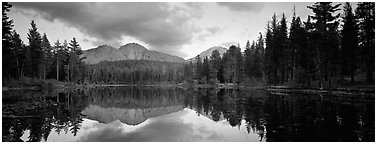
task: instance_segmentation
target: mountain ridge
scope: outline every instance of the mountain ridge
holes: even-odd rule
[[[199,55],[199,56],[201,59],[202,60],[206,57],[210,58],[210,57],[212,53],[212,51],[217,50],[219,51],[221,58],[223,55],[227,50],[225,47],[219,46],[214,46],[212,47],[211,47],[208,49],[193,57],[189,59],[186,60],[193,62],[197,61],[196,60],[195,57]]]
[[[86,57],[85,62],[89,64],[96,64],[103,61],[111,61],[132,60],[141,60],[160,61],[173,62],[180,63],[184,63],[187,61],[182,58],[177,56],[151,50],[149,50],[143,46],[139,44],[135,43],[126,43],[128,44],[123,45],[119,48],[118,49],[107,45],[102,45],[95,48],[83,51],[83,53],[82,57]]]

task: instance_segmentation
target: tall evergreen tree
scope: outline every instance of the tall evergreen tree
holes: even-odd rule
[[[223,63],[223,73],[224,81],[225,83],[229,83],[233,82],[234,74],[235,66],[234,68],[233,60],[234,62],[232,55],[231,56],[231,51],[234,51],[234,48],[236,48],[236,46],[232,45],[227,52],[223,54],[222,65]]]
[[[234,54],[235,60],[235,79],[234,83],[238,84],[242,82],[244,77],[244,71],[243,67],[244,67],[243,61],[243,57],[241,51],[241,49],[238,43],[238,46]]]
[[[311,81],[313,78],[313,80],[317,78],[318,76],[318,69],[316,63],[317,58],[318,60],[318,56],[317,54],[318,52],[316,48],[317,45],[316,44],[315,33],[313,33],[314,29],[314,25],[311,21],[311,19],[309,15],[304,23],[305,30],[304,32],[306,36],[305,39],[307,41],[305,41],[306,49],[302,49],[303,53],[307,54],[305,55],[301,55],[299,49],[298,54],[300,57],[298,57],[298,62],[300,62],[300,58],[302,56],[308,56],[306,57],[302,57],[302,65],[304,62],[306,67],[305,69],[306,71],[307,85],[311,85]]]
[[[68,61],[68,80],[77,82],[82,75],[82,71],[81,73],[80,67],[82,67],[83,63],[81,60],[82,60],[80,57],[83,53],[80,46],[76,40],[76,38],[73,38],[69,44],[69,49],[70,49]]]
[[[225,81],[226,82],[230,83],[234,83],[239,84],[241,81],[242,83],[243,73],[243,61],[242,54],[239,47],[232,45],[229,49],[223,56],[223,65],[224,63],[223,70],[223,74]]]
[[[282,79],[282,71],[281,71],[283,67],[281,59],[282,59],[282,55],[281,48],[282,44],[281,41],[283,41],[281,32],[285,28],[281,28],[281,27],[278,22],[275,13],[273,14],[271,23],[268,23],[267,27],[266,38],[266,51],[265,55],[266,65],[266,73],[268,78],[267,81],[270,84],[275,84],[279,83]]]
[[[210,70],[209,61],[207,57],[205,57],[203,61],[203,66],[202,75],[205,79],[206,82],[208,82],[210,77]]]
[[[244,53],[245,57],[244,68],[246,76],[248,76],[251,81],[253,77],[253,56],[254,42],[250,47],[250,43],[248,40],[246,46]]]
[[[266,76],[267,80],[266,78],[267,83],[272,84],[274,84],[276,81],[276,67],[274,63],[274,52],[273,41],[273,37],[270,25],[270,22],[267,23],[266,34],[266,38],[265,42],[266,44],[266,48],[264,56],[264,62],[265,66],[264,67]]]
[[[338,19],[340,15],[332,15],[337,11],[341,9],[337,8],[342,4],[333,5],[329,2],[318,2],[313,5],[307,7],[314,12],[314,16],[309,17],[314,20],[313,26],[315,28],[311,30],[313,34],[312,35],[313,44],[316,51],[315,61],[318,79],[320,80],[319,84],[322,89],[323,85],[323,81],[327,78],[330,86],[331,84],[331,77],[336,74],[335,69],[336,71],[338,59],[337,58],[339,49],[338,38],[338,34],[337,30],[339,24]]]
[[[12,52],[11,45],[11,34],[13,27],[13,20],[10,19],[7,14],[8,14],[12,5],[7,2],[3,2],[2,5],[2,54],[3,72],[3,78],[10,78],[10,76],[12,72],[11,71],[13,63],[11,60],[14,55]]]
[[[203,65],[202,67],[203,64],[201,59],[199,55],[197,55],[195,59],[196,60],[196,64],[195,77],[199,82],[202,76],[202,73],[203,69],[202,71]]]
[[[343,28],[341,32],[342,36],[341,47],[341,74],[343,75],[347,75],[351,77],[351,81],[354,82],[354,74],[356,67],[356,58],[355,54],[357,54],[358,41],[357,40],[357,28],[355,19],[354,14],[352,10],[351,4],[348,1],[344,6],[344,12],[343,21],[344,23]]]
[[[53,57],[52,48],[50,43],[47,37],[46,33],[44,33],[42,37],[42,39],[41,44],[44,55],[43,62],[43,77],[45,80],[47,75],[51,70],[51,66],[53,61]]]
[[[254,58],[254,62],[253,62],[255,66],[254,65],[255,73],[255,77],[259,79],[259,80],[262,79],[262,73],[263,69],[262,69],[264,48],[263,44],[263,42],[264,44],[263,39],[261,32],[255,46]]]
[[[12,47],[11,45],[14,55],[14,56],[12,61],[15,61],[15,65],[13,66],[17,69],[15,71],[17,75],[16,74],[16,78],[20,78],[24,76],[24,70],[26,54],[27,54],[25,45],[24,44],[20,37],[20,35],[14,30],[12,34],[11,43],[12,41]]]
[[[357,4],[358,6],[356,10],[356,15],[359,32],[359,41],[361,50],[361,56],[362,66],[366,69],[367,77],[367,82],[371,83],[372,85],[373,81],[374,69],[375,65],[374,61],[375,47],[375,3],[373,2],[361,2]]]
[[[35,22],[32,19],[31,23],[31,27],[29,30],[28,36],[29,44],[30,54],[32,69],[32,76],[35,77],[42,78],[43,68],[43,60],[44,56],[42,46],[41,47],[42,39],[40,33],[39,33]]]
[[[280,78],[282,77],[278,75],[280,74],[279,70],[281,70],[280,56],[281,53],[279,53],[279,44],[278,40],[279,36],[279,26],[277,18],[275,12],[273,16],[272,15],[271,28],[271,35],[272,33],[271,41],[271,45],[272,55],[271,53],[272,59],[272,71],[273,77],[272,77],[274,85],[280,82]]]
[[[309,77],[309,61],[313,58],[308,55],[312,52],[307,47],[307,37],[306,30],[301,21],[300,17],[296,17],[295,11],[295,7],[294,10],[290,29],[289,34],[289,62],[291,82],[297,84],[306,84],[303,82],[308,81]]]
[[[210,63],[210,83],[214,83],[218,82],[218,73],[220,68],[221,62],[221,58],[220,54],[218,50],[213,50],[215,51],[212,51],[209,63]]]
[[[278,28],[277,35],[275,36],[276,40],[277,48],[276,46],[277,52],[276,54],[278,58],[278,62],[277,62],[279,70],[279,82],[286,82],[288,78],[288,61],[289,57],[288,42],[287,23],[286,18],[284,12],[279,23]]]
[[[66,58],[64,54],[64,50],[63,46],[59,41],[58,39],[54,44],[54,45],[53,49],[55,62],[56,66],[55,64],[56,72],[55,70],[56,74],[56,77],[57,81],[62,80],[63,80],[64,76],[61,71],[62,71],[63,64],[64,66],[63,60]]]

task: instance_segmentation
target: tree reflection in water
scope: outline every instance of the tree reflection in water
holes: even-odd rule
[[[246,128],[247,133],[259,134],[260,141],[374,141],[374,99],[361,99],[356,96],[345,96],[271,93],[266,91],[257,91],[222,89],[183,89],[175,88],[171,89],[165,88],[141,88],[120,87],[116,88],[97,88],[86,90],[77,90],[63,93],[49,92],[3,92],[3,141],[22,141],[22,137],[27,130],[30,134],[27,141],[46,141],[50,133],[71,133],[74,137],[79,132],[84,118],[89,118],[81,113],[90,105],[97,105],[104,108],[111,107],[127,109],[149,109],[157,107],[168,107],[172,105],[182,105],[196,111],[199,116],[204,116],[216,122],[227,121],[231,127]],[[136,124],[141,123],[137,120]]]
[[[2,137],[3,141],[23,141],[21,137],[27,129],[30,134],[27,141],[33,142],[42,141],[47,141],[48,137],[52,130],[55,130],[59,134],[62,130],[66,133],[70,132],[74,135],[77,134],[81,126],[81,122],[83,121],[84,115],[81,114],[81,110],[86,107],[87,103],[82,90],[77,90],[64,93],[56,93],[52,92],[46,93],[35,92],[31,91],[27,92],[22,92],[22,96],[18,95],[16,99],[22,98],[22,101],[18,101],[10,100],[14,94],[3,94],[9,96],[3,97],[3,108]],[[6,103],[6,101],[10,101],[12,103]]]
[[[241,127],[241,120],[246,120],[246,129],[248,133],[257,133],[260,137],[260,141],[374,141],[374,99],[358,99],[357,96],[345,96],[302,94],[292,94],[272,93],[264,91],[230,90],[223,89],[219,90],[198,89],[187,96],[188,100],[187,106],[201,114],[210,118],[215,121],[221,120],[221,114],[225,120],[227,120],[232,127]]]

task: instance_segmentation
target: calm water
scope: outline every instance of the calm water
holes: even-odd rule
[[[202,89],[192,90],[173,88],[133,87],[104,87],[87,90],[77,90],[63,93],[51,92],[3,92],[2,141],[375,141],[375,107],[374,98],[360,98],[360,96],[346,96],[272,93],[265,91],[227,90]]]

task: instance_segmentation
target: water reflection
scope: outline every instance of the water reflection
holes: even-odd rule
[[[3,141],[374,141],[374,99],[359,99],[355,96],[351,97],[324,95],[308,95],[273,93],[265,91],[256,91],[217,89],[194,89],[139,87],[102,87],[85,90],[78,90],[60,93],[54,92],[21,92],[9,92],[3,93]]]
[[[54,130],[54,132],[60,134],[62,130],[66,133],[70,132],[74,136],[77,134],[81,126],[84,115],[81,114],[81,111],[86,105],[85,101],[82,96],[82,91],[77,91],[65,93],[53,93],[35,92],[31,91],[25,92],[13,91],[15,92],[7,92],[3,93],[3,104],[2,108],[3,112],[2,123],[2,137],[3,141],[29,141],[33,142],[38,141],[47,141],[50,133]],[[27,139],[22,140],[21,137],[27,129],[29,132]],[[60,101],[64,101],[61,103],[56,103]]]

